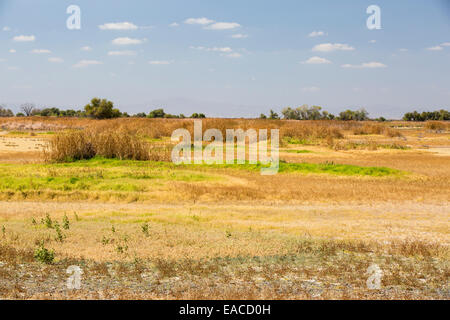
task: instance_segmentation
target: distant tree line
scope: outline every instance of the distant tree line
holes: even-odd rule
[[[56,107],[39,109],[33,103],[25,103],[20,106],[20,111],[15,116],[11,109],[7,109],[6,105],[0,105],[0,117],[20,117],[31,116],[54,117],[73,117],[84,118],[107,119],[133,117],[136,118],[163,118],[170,119],[174,118],[181,119],[190,118],[195,119],[202,119],[207,117],[202,113],[194,113],[188,117],[183,114],[177,115],[168,114],[162,108],[154,109],[147,114],[143,112],[131,116],[125,112],[121,112],[118,108],[114,108],[114,103],[106,99],[93,98],[90,103],[85,106],[83,110],[72,110],[74,109],[62,110]],[[296,108],[286,107],[281,112],[281,116],[273,110],[270,110],[269,115],[261,114],[259,118],[263,119],[280,120],[278,119],[290,120],[330,120],[353,121],[364,121],[368,120],[387,121],[382,117],[375,119],[369,119],[369,113],[363,108],[352,110],[348,109],[340,113],[336,116],[324,110],[319,106],[312,106],[304,105]],[[406,113],[403,118],[404,121],[450,121],[450,112],[446,110],[442,109],[438,111],[426,112],[419,113],[417,111]]]
[[[32,116],[51,117],[71,117],[86,118],[103,119],[126,118],[131,116],[125,112],[122,113],[119,109],[114,108],[114,103],[106,99],[93,98],[90,103],[85,106],[83,110],[72,110],[74,109],[62,110],[56,107],[39,109],[33,103],[25,103],[20,106],[20,111],[15,116],[11,109],[6,109],[5,105],[0,105],[0,117],[28,117]],[[165,113],[164,109],[156,109],[148,113],[138,113],[132,116],[136,118],[180,118],[178,119],[190,118],[199,119],[206,118],[205,114],[201,113],[195,113],[188,117],[182,114],[176,115]]]
[[[294,109],[290,107],[285,108],[280,112],[284,120],[330,120],[353,121],[365,121],[369,120],[382,121],[387,121],[383,116],[376,119],[371,119],[368,112],[363,108],[356,110],[352,110],[348,109],[340,113],[336,116],[326,111],[322,111],[322,107],[318,106],[312,106],[304,105]],[[404,114],[403,121],[446,121],[450,120],[450,112],[446,110],[442,109],[438,111],[420,113],[416,111]],[[269,115],[261,114],[259,119],[267,119],[276,120],[282,118],[274,111],[271,109]]]
[[[438,111],[428,112],[424,112],[420,113],[416,111],[408,113],[405,114],[403,118],[404,121],[429,121],[433,120],[436,121],[446,121],[450,120],[450,112],[446,110],[442,109]]]
[[[362,121],[369,120],[368,113],[365,109],[355,110],[357,111],[348,110],[341,112],[338,117],[326,111],[322,111],[322,107],[318,106],[312,106],[304,105],[294,109],[290,107],[284,108],[281,113],[284,120],[325,120]],[[261,114],[260,119],[271,119],[273,120],[280,119],[280,117],[277,113],[271,110],[269,116]]]

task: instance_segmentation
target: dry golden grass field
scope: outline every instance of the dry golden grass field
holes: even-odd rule
[[[293,121],[204,119],[203,129],[280,129],[280,172],[273,176],[263,176],[255,165],[175,165],[170,162],[171,134],[177,128],[193,129],[193,120],[144,119],[92,120],[36,117],[32,118],[0,118],[0,299],[449,299],[450,191],[450,127],[448,123]],[[67,289],[68,266],[79,266],[83,271],[80,290]],[[368,286],[371,265],[377,265],[381,271],[381,286],[375,289]]]

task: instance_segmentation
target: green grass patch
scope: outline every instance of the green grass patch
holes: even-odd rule
[[[313,151],[307,150],[301,150],[289,149],[285,149],[287,150],[282,150],[282,152],[291,153],[299,154],[303,154],[314,153]]]
[[[85,191],[117,192],[122,193],[140,193],[149,191],[173,181],[194,182],[219,181],[225,178],[217,174],[217,170],[246,170],[259,174],[261,169],[269,166],[260,164],[234,164],[212,165],[203,164],[199,165],[176,165],[172,163],[107,159],[95,158],[95,159],[59,164],[29,164],[25,165],[11,164],[0,164],[0,192],[6,193],[11,192],[25,192],[57,191],[62,192]],[[328,163],[319,164],[303,163],[292,163],[280,162],[279,169],[279,174],[326,174],[340,176],[366,176],[375,177],[398,176],[404,175],[406,172],[384,167],[364,167],[351,165]]]

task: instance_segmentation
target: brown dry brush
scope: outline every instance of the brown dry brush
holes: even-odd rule
[[[65,132],[55,135],[44,150],[44,156],[47,161],[54,162],[66,162],[91,159],[95,157],[99,157],[113,159],[146,161],[170,161],[171,152],[169,147],[161,144],[147,142],[145,139],[132,132],[122,129],[115,130],[111,127],[103,130],[98,128],[87,128],[89,129]]]

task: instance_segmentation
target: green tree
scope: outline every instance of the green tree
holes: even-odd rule
[[[148,116],[148,118],[164,118],[166,114],[163,109],[157,109],[152,111],[151,111]]]
[[[92,117],[96,119],[106,119],[117,118],[121,116],[121,112],[117,109],[114,108],[114,103],[105,99],[93,98],[89,104],[84,107],[87,116]]]
[[[269,119],[276,120],[280,119],[279,115],[275,112],[272,110],[270,110],[270,114]]]

